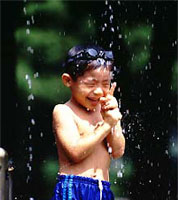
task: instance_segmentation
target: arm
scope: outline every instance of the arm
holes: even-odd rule
[[[123,134],[122,133],[122,129],[120,124],[120,120],[119,120],[116,126],[112,128],[111,135],[110,133],[107,137],[107,141],[112,150],[112,157],[115,159],[122,157],[124,153],[125,147],[125,139]]]
[[[112,127],[111,132],[107,137],[107,141],[108,145],[112,150],[112,157],[116,159],[117,158],[121,157],[124,153],[125,147],[125,139],[122,133],[121,122],[121,120],[122,116],[120,112],[119,113],[118,104],[116,99],[113,95],[114,91],[116,87],[116,83],[112,84],[111,88],[106,96],[100,99],[102,108],[102,112],[101,113],[103,117],[103,118],[105,122],[106,116],[106,115],[108,112],[112,112],[112,117],[115,117],[113,118],[118,119],[116,124],[113,126]],[[114,111],[116,112],[113,112]]]
[[[111,130],[111,126],[109,123],[105,122],[100,126],[96,127],[96,128],[93,133],[93,134],[85,136],[86,137],[81,137],[78,131],[77,126],[74,120],[72,111],[66,106],[62,105],[58,105],[54,108],[53,115],[53,128],[55,135],[57,144],[61,146],[65,152],[68,158],[77,163],[81,161],[91,154],[93,151],[95,146],[103,141],[105,137],[109,134]]]

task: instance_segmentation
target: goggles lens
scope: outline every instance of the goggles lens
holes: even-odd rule
[[[71,62],[77,60],[96,60],[97,58],[101,58],[105,60],[106,61],[113,61],[113,55],[112,51],[98,51],[92,48],[88,49],[83,50],[75,55],[74,55],[68,59],[68,62]]]

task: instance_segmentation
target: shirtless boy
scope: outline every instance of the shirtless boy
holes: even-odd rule
[[[65,73],[62,74],[62,78],[63,84],[71,90],[71,97],[69,101],[64,104],[59,104],[55,106],[53,113],[53,128],[55,135],[59,159],[59,174],[58,179],[52,200],[113,200],[114,198],[112,191],[110,190],[109,175],[110,158],[118,159],[123,155],[125,147],[125,141],[120,123],[122,115],[119,111],[117,100],[113,95],[116,85],[116,83],[111,84],[111,75],[113,60],[113,56],[111,51],[104,51],[101,47],[93,45],[88,46],[76,46],[69,50],[68,56],[65,63]]]

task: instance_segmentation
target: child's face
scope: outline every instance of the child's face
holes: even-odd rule
[[[76,81],[72,81],[71,87],[72,95],[73,100],[84,107],[91,110],[95,109],[99,104],[99,101],[101,97],[106,96],[109,91],[110,87],[111,77],[111,73],[109,68],[99,67],[99,68],[86,71],[83,75],[78,77]]]

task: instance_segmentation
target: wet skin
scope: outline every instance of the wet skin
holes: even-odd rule
[[[108,171],[111,159],[104,141],[107,141],[113,149],[113,157],[117,158],[122,156],[125,148],[125,141],[120,124],[121,115],[118,109],[118,105],[116,100],[113,96],[114,90],[116,86],[114,83],[110,89],[110,83],[111,79],[110,74],[110,70],[102,67],[97,69],[86,71],[83,76],[78,77],[74,82],[68,74],[64,74],[62,78],[65,85],[71,89],[72,97],[65,105],[60,104],[55,107],[53,113],[53,127],[56,138],[59,160],[60,169],[59,170],[60,174],[71,174],[101,179],[109,181],[109,175]],[[112,127],[116,127],[115,132],[111,134]]]

